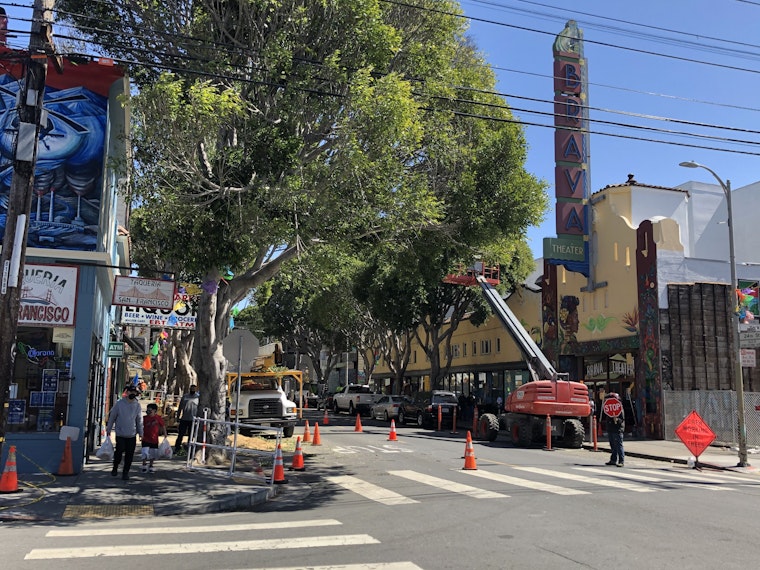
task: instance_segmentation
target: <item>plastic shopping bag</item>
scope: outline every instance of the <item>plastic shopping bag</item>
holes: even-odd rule
[[[160,459],[171,459],[173,454],[173,450],[171,445],[165,436],[158,448],[158,455]]]
[[[100,459],[109,461],[113,459],[114,452],[114,448],[110,438],[106,438],[103,442],[100,447],[96,452],[96,456]]]

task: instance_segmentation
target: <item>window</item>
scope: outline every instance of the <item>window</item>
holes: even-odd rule
[[[477,343],[478,342],[474,341],[472,343],[472,355],[475,356],[477,355]]]
[[[14,374],[9,387],[10,394],[7,424],[9,432],[49,432],[58,431],[67,421],[70,376],[71,344],[57,343],[53,342],[53,328],[19,327],[17,337],[17,355],[15,359]]]
[[[464,342],[462,344],[462,350],[463,356],[467,357],[467,344],[468,343]]]
[[[458,358],[460,357],[459,344],[455,344],[450,346],[452,358]]]
[[[490,354],[491,352],[491,340],[489,339],[483,339],[485,340],[481,340],[481,354]]]
[[[499,353],[501,352],[501,346],[500,337],[497,337],[496,342],[496,352]]]

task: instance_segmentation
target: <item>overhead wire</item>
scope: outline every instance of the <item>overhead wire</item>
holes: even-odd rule
[[[209,72],[163,64],[161,65],[153,63],[152,66],[169,71],[195,74],[212,78],[253,83],[284,89],[289,88],[322,96],[341,97],[341,93],[330,92],[319,89],[310,89],[299,86],[250,79],[233,75]],[[701,138],[718,142],[725,142],[733,144],[744,144],[753,145],[758,144],[753,141],[708,135],[663,129],[595,119],[590,119],[590,122],[623,128],[645,130],[675,136],[681,136]],[[614,110],[589,107],[589,109],[597,110],[602,112],[632,116],[649,120],[663,121],[686,125],[759,134],[755,131],[722,125],[712,125],[704,123],[699,123],[666,117],[661,117]],[[167,35],[183,41],[190,41],[195,42],[197,47],[202,48],[209,43],[216,47],[232,47],[227,44],[205,40],[184,35],[153,31],[161,35]],[[490,93],[510,99],[523,99],[541,103],[553,104],[553,101],[495,92],[481,91],[483,93]],[[512,107],[508,105],[499,106],[513,111],[554,117],[554,113]],[[175,57],[180,64],[183,60],[208,63],[212,61],[191,56],[165,53],[166,57]],[[389,3],[436,12],[442,11],[414,5],[394,0],[381,0]],[[485,120],[502,120],[502,118],[485,115],[463,113],[452,111],[461,116],[468,116]],[[141,66],[144,62],[124,59],[115,59],[119,64]],[[448,98],[449,102],[473,104],[483,104],[477,101],[452,98]],[[232,64],[227,64],[228,67],[237,68],[250,72],[250,66],[236,66]],[[89,28],[93,31],[117,34],[113,30]],[[539,123],[529,123],[532,125],[555,129],[555,125],[543,125]],[[309,65],[321,65],[321,63],[309,60],[300,61]],[[488,22],[515,28],[516,26],[488,20],[483,20]],[[149,50],[140,50],[130,46],[120,46],[129,50],[146,52]],[[73,36],[59,36],[65,39],[78,40],[83,39]],[[607,136],[619,136],[614,133],[593,132]],[[638,140],[648,140],[641,137],[631,137],[619,135],[623,138],[634,138]],[[730,149],[711,149],[729,152],[735,152]],[[548,34],[549,32],[528,29],[539,33]],[[652,139],[652,142],[666,143],[666,141]],[[76,54],[83,57],[88,57],[88,54]],[[611,45],[610,47],[617,47],[621,49],[629,49]],[[648,53],[644,50],[632,50]],[[471,17],[466,17],[470,19],[478,19]],[[696,59],[692,61],[699,63]],[[755,111],[759,109],[748,109]],[[151,53],[155,54],[155,49]],[[452,13],[451,15],[460,16]]]

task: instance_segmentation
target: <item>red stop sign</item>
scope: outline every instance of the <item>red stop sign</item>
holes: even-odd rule
[[[619,399],[615,398],[609,398],[604,401],[603,406],[603,410],[606,415],[610,417],[617,417],[621,415],[623,411],[622,403]]]

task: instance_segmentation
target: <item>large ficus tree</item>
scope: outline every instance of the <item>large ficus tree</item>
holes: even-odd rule
[[[138,92],[131,102],[133,113],[132,147],[135,166],[130,198],[136,206],[130,225],[136,259],[142,266],[174,272],[178,278],[202,283],[192,363],[201,389],[202,403],[216,420],[223,418],[226,386],[222,342],[228,333],[230,309],[253,289],[275,277],[285,263],[297,263],[325,244],[334,250],[375,247],[374,252],[408,251],[420,263],[408,265],[417,303],[409,307],[418,323],[436,323],[422,293],[431,294],[447,264],[506,243],[505,251],[519,251],[527,224],[536,222],[545,204],[541,185],[523,170],[525,142],[503,99],[492,93],[494,78],[464,34],[464,20],[448,13],[459,8],[450,0],[418,0],[414,6],[376,0],[251,0],[244,2],[147,3],[134,1],[62,0],[58,5],[89,39],[115,58],[137,63],[128,67]],[[225,437],[222,428],[211,430],[214,442]]]
[[[133,152],[135,164],[131,198],[136,208],[132,220],[135,259],[152,267],[169,266],[179,278],[201,281],[203,291],[199,304],[193,361],[202,395],[201,406],[210,408],[212,418],[223,418],[225,399],[223,340],[229,331],[229,310],[253,288],[272,278],[284,264],[324,242],[335,244],[372,240],[405,241],[410,233],[440,224],[443,203],[428,185],[424,132],[444,126],[454,117],[451,86],[469,80],[453,65],[465,41],[463,20],[446,12],[459,10],[454,1],[418,0],[414,7],[375,0],[273,0],[172,2],[59,0],[57,13],[75,24],[82,35],[108,55],[126,63],[138,91],[133,101]],[[223,439],[223,429],[212,431],[212,440]]]

